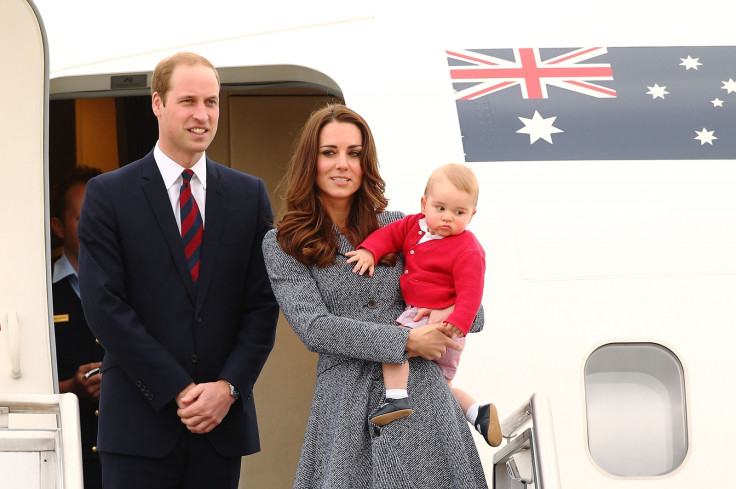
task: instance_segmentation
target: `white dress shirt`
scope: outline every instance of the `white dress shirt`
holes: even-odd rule
[[[70,277],[69,282],[72,288],[78,297],[81,297],[80,294],[77,272],[69,260],[66,254],[62,252],[62,255],[54,264],[53,270],[52,283],[56,283],[67,277]]]
[[[154,151],[154,157],[166,187],[179,230],[181,233],[181,220],[179,200],[180,190],[183,183],[182,173],[184,168],[164,154],[160,149],[157,141]],[[205,222],[206,180],[206,157],[204,151],[202,156],[191,169],[194,174],[191,180],[191,190],[200,212],[204,228]]]

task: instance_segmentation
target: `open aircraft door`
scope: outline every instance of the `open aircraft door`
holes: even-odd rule
[[[81,488],[81,450],[79,446],[78,410],[76,398],[72,394],[56,395],[50,309],[49,233],[47,173],[48,54],[44,29],[34,5],[28,0],[2,0],[0,8],[0,58],[3,74],[0,78],[0,104],[6,111],[0,122],[0,238],[3,242],[0,251],[0,486],[19,488]]]
[[[24,0],[3,0],[0,21],[0,50],[3,75],[0,79],[0,100],[6,111],[0,122],[0,187],[0,230],[2,242],[0,263],[0,393],[54,393],[51,353],[48,276],[49,261],[46,173],[46,116],[48,104],[48,78],[44,32],[33,5]]]

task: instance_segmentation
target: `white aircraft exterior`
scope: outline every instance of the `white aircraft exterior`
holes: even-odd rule
[[[298,127],[316,104],[340,99],[364,116],[374,132],[391,208],[415,214],[430,170],[447,162],[466,163],[481,182],[478,210],[470,226],[487,252],[484,331],[469,338],[455,384],[498,406],[502,418],[522,413],[535,393],[551,411],[551,439],[554,487],[610,489],[682,489],[728,486],[736,419],[732,413],[736,308],[736,152],[693,158],[617,158],[617,148],[603,158],[468,160],[468,135],[461,129],[458,98],[451,74],[450,53],[519,48],[683,48],[674,63],[689,73],[705,69],[711,60],[698,56],[698,47],[736,48],[728,2],[708,0],[692,5],[625,0],[607,5],[574,0],[515,2],[292,2],[253,5],[229,1],[119,2],[71,0],[0,0],[2,71],[0,94],[3,100],[0,217],[3,232],[0,275],[0,393],[53,394],[56,384],[50,298],[49,174],[47,94],[52,101],[76,100],[77,163],[96,163],[84,140],[91,137],[79,123],[86,101],[146,95],[155,63],[165,56],[184,49],[204,55],[221,70],[224,100],[219,133],[208,154],[217,160],[264,178],[278,210],[278,184]],[[315,355],[307,352],[282,319],[275,349],[256,388],[263,452],[244,459],[242,487],[291,487],[314,382]],[[736,55],[720,61],[730,71],[713,90],[730,124],[716,129],[693,125],[692,144],[706,150],[733,143],[736,120]],[[571,130],[540,108],[540,116],[517,114],[519,132],[487,135],[493,140],[515,139],[534,147],[561,145]],[[528,485],[508,474],[503,454],[515,440],[511,436],[495,450],[476,438],[490,488],[541,487],[539,460]],[[642,84],[641,118],[656,109],[652,103],[678,92],[661,79]],[[38,13],[44,29],[30,29]],[[617,87],[615,82],[593,81],[594,86]]]

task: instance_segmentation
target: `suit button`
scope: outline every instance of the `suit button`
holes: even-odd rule
[[[97,418],[99,415],[99,410],[95,410],[94,413],[94,414]]]
[[[367,305],[368,305],[369,308],[374,309],[376,308],[377,304],[378,303],[374,300],[370,300]]]
[[[93,453],[97,453],[97,448],[96,446],[92,446],[91,448],[91,452]]]
[[[196,355],[191,355],[190,360],[192,364],[194,364],[198,363],[198,356]]]
[[[202,321],[202,320],[201,316],[196,316],[195,318],[195,322],[197,323],[201,323]]]
[[[142,387],[143,385],[141,381],[137,381],[136,384],[136,386],[140,389],[144,388]]]
[[[96,337],[95,339],[95,343],[99,345],[100,343],[100,342]]]

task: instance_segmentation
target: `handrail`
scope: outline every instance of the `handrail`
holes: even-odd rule
[[[0,393],[0,411],[4,414],[0,420],[7,420],[7,415],[18,414],[58,414],[59,439],[58,448],[61,471],[60,477],[63,489],[83,489],[81,439],[79,424],[79,412],[78,401],[75,395],[70,393],[56,395],[52,394],[6,394]],[[0,425],[0,436],[4,433],[19,433],[11,429],[9,430],[6,422],[4,426]]]
[[[550,402],[546,395],[539,393],[534,393],[527,401],[505,418],[501,425],[502,435],[510,442],[494,455],[494,466],[498,463],[506,463],[514,454],[530,448],[533,461],[534,485],[535,489],[560,489],[561,487],[553,422]],[[531,420],[531,426],[518,434],[519,429]]]
[[[531,403],[531,397],[529,400],[510,413],[501,423],[501,428],[503,437],[509,439],[516,435],[519,428],[523,426],[530,418],[532,414]]]
[[[21,368],[20,364],[21,360],[20,351],[20,334],[17,315],[15,310],[10,310],[7,314],[8,340],[10,349],[11,373],[12,378],[17,379],[21,377]]]
[[[535,393],[530,400],[532,415],[532,426],[535,466],[535,475],[539,489],[561,489],[560,478],[555,438],[550,401],[546,395]]]

